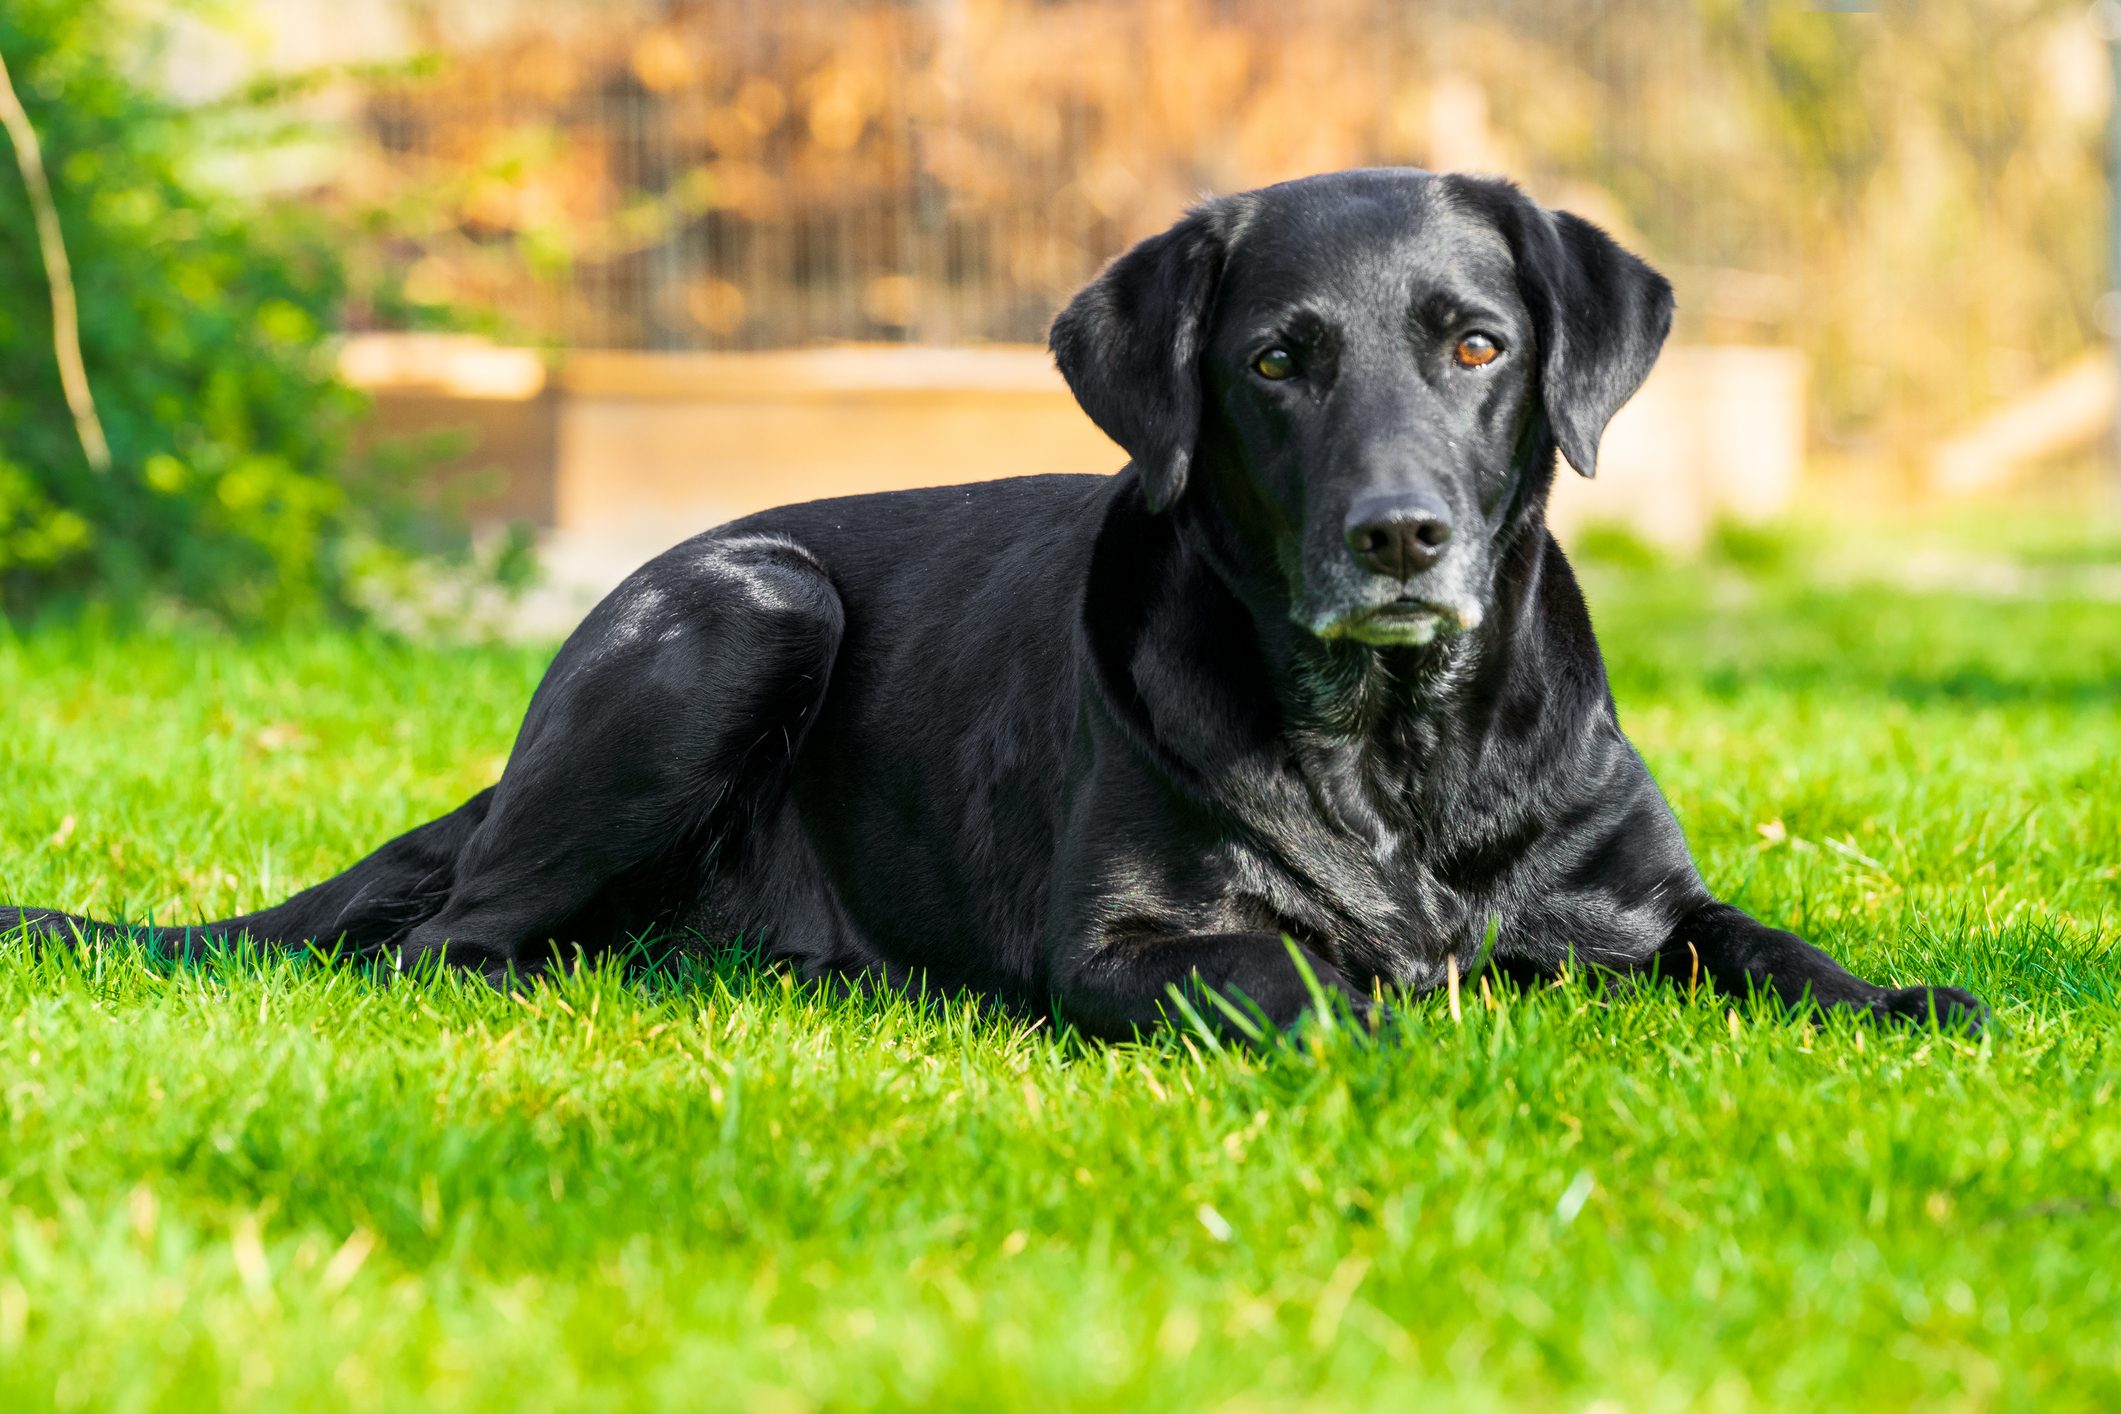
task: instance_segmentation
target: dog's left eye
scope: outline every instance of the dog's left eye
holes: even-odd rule
[[[1269,380],[1278,381],[1292,377],[1296,370],[1293,356],[1285,349],[1277,347],[1264,352],[1255,359],[1253,368],[1261,376]]]
[[[1467,335],[1460,339],[1454,350],[1454,360],[1460,366],[1466,368],[1476,368],[1488,365],[1500,356],[1502,349],[1489,335],[1476,332]]]

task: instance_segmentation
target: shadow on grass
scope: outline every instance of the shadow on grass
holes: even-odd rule
[[[2098,672],[2029,676],[1966,663],[1924,672],[1901,667],[1866,665],[1859,653],[1839,661],[1742,667],[1725,663],[1698,665],[1684,671],[1664,665],[1615,668],[1614,688],[1621,702],[1692,697],[1721,703],[1771,696],[1819,700],[1862,698],[1890,700],[1914,707],[2037,708],[2111,712],[2121,705],[2121,675]]]
[[[602,950],[556,947],[550,963],[494,982],[437,954],[411,964],[317,945],[295,947],[203,934],[170,948],[139,934],[82,947],[17,929],[0,934],[0,960],[32,958],[30,987],[18,973],[11,991],[71,983],[127,991],[127,978],[217,982],[317,981],[386,999],[386,1010],[444,998],[474,1014],[504,1013],[552,994],[565,1003],[621,988],[645,1005],[695,1015],[705,1004],[837,1014],[850,1025],[886,1028],[936,1044],[1050,1043],[1065,1059],[1099,1055],[1115,1049],[1208,1056],[1226,1052],[1318,1058],[1325,1049],[1419,1043],[1474,1016],[1554,1005],[1609,1022],[1618,1034],[1657,1025],[1660,1013],[1706,1008],[1767,1023],[1833,1025],[1862,1019],[1785,1006],[1770,995],[1720,990],[1705,980],[1572,966],[1557,978],[1483,954],[1456,986],[1425,993],[1382,991],[1367,1013],[1311,981],[1313,1009],[1293,1027],[1277,1028],[1246,998],[1202,987],[1171,994],[1163,1026],[1111,1044],[1086,1036],[1047,1010],[963,990],[931,990],[918,980],[904,989],[874,977],[803,978],[748,939],[714,940],[687,933],[650,933]],[[2011,1034],[2006,1012],[2031,995],[2075,1009],[2121,1006],[2121,975],[2114,967],[2114,939],[2098,926],[2086,933],[2046,920],[2023,920],[1997,933],[1970,915],[1956,922],[1918,917],[1905,924],[1903,946],[1917,954],[1938,950],[1978,954],[1982,976],[1963,978],[1997,1008],[1990,1031],[2000,1041]]]

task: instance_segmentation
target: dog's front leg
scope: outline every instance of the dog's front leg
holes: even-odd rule
[[[1249,1002],[1275,1029],[1289,1029],[1314,1003],[1314,993],[1298,964],[1299,957],[1325,995],[1342,997],[1356,1016],[1365,1016],[1373,1004],[1333,964],[1275,932],[1236,932],[1106,941],[1085,945],[1055,970],[1056,1013],[1085,1032],[1106,1039],[1124,1039],[1176,1020],[1170,1001],[1172,988],[1198,1002],[1208,988],[1243,1008]],[[1198,1007],[1202,1017],[1219,1021],[1220,1010],[1210,1005]]]
[[[1880,987],[1854,975],[1826,953],[1793,934],[1764,925],[1730,904],[1709,902],[1688,913],[1659,955],[1658,966],[1666,978],[1683,986],[1701,974],[1727,992],[1767,991],[1786,1005],[1852,1009],[1886,1019],[1926,1023],[1933,1018],[1946,1028],[1977,1032],[1987,1022],[1988,1009],[1970,993],[1959,988],[1939,986]]]

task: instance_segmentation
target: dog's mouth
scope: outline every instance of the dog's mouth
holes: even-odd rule
[[[1343,638],[1379,646],[1425,646],[1443,635],[1466,632],[1478,627],[1483,617],[1480,605],[1470,599],[1460,602],[1439,602],[1405,594],[1383,604],[1359,609],[1332,620],[1319,630],[1321,638]]]

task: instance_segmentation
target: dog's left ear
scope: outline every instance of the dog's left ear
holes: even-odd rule
[[[1131,456],[1152,511],[1163,511],[1177,499],[1187,480],[1199,431],[1201,396],[1197,364],[1229,242],[1239,219],[1236,202],[1227,199],[1202,204],[1166,232],[1143,241],[1112,261],[1096,279],[1076,295],[1051,326],[1048,343],[1072,393],[1091,419]]]
[[[1516,264],[1521,294],[1531,315],[1542,353],[1541,380],[1546,419],[1564,458],[1584,477],[1594,476],[1600,439],[1609,420],[1643,384],[1671,328],[1674,300],[1670,282],[1588,220],[1539,206],[1506,182],[1458,177],[1450,179],[1491,215],[1509,243]]]

